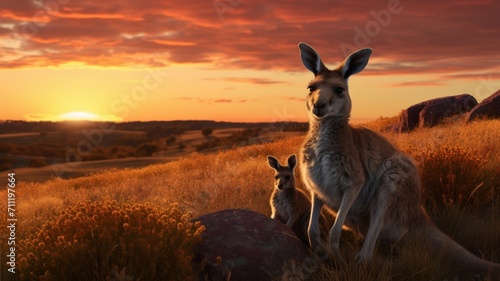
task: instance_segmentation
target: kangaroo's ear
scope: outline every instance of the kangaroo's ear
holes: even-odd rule
[[[288,165],[290,169],[294,169],[297,163],[296,157],[293,153],[292,155],[290,155],[287,161],[288,163]]]
[[[268,159],[268,163],[270,167],[276,170],[278,170],[280,166],[279,161],[274,157],[270,155],[267,156]]]
[[[372,53],[372,48],[365,48],[357,51],[348,56],[343,63],[339,68],[342,74],[343,79],[347,80],[350,76],[360,72],[365,68],[369,60],[369,58]]]
[[[323,71],[327,69],[326,67],[321,60],[319,55],[312,47],[305,43],[301,42],[298,46],[299,46],[301,57],[302,62],[307,69],[309,70],[316,76]]]

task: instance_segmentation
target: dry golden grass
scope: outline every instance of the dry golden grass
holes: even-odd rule
[[[500,146],[497,145],[500,139],[500,120],[483,120],[475,122],[469,123],[464,123],[460,121],[452,122],[431,128],[418,128],[410,133],[398,134],[393,132],[383,133],[394,144],[401,148],[412,146],[426,148],[432,148],[444,146],[458,146],[467,147],[478,151],[483,155],[489,158],[492,163],[500,163]],[[369,123],[364,126],[375,129],[377,129]]]
[[[26,238],[38,231],[44,223],[56,216],[58,212],[79,202],[95,202],[113,200],[119,203],[146,203],[156,206],[168,206],[172,203],[177,203],[182,212],[191,211],[196,216],[228,208],[248,208],[270,216],[269,198],[272,192],[273,172],[266,164],[266,155],[271,154],[283,161],[292,153],[298,154],[304,136],[286,138],[273,143],[252,146],[210,154],[192,154],[175,162],[138,169],[115,170],[82,178],[67,180],[56,179],[43,183],[17,183],[17,212],[20,226],[18,236]],[[498,188],[500,184],[500,147],[497,142],[500,138],[500,119],[490,121],[480,121],[469,124],[452,123],[430,129],[420,129],[408,134],[383,133],[385,136],[403,150],[411,148],[432,149],[444,146],[459,147],[472,150],[486,162],[483,168],[489,172],[489,184],[495,188],[491,204],[486,208],[471,208],[459,211],[452,206],[433,214],[440,227],[476,254],[497,262],[500,262],[500,202]],[[376,278],[380,280],[406,280],[410,278],[414,280],[453,278],[444,267],[439,257],[420,247],[411,243],[396,255],[378,255],[376,264],[359,271],[353,264],[354,254],[360,249],[361,243],[353,246],[348,258],[350,262],[347,268],[337,271],[324,267],[317,269],[313,275],[313,280],[366,280],[366,278]],[[1,190],[0,195],[6,199],[6,190]],[[2,209],[5,209],[5,199],[2,203]],[[374,127],[368,123],[366,127]]]
[[[184,214],[173,204],[167,208],[153,206],[146,204],[120,204],[115,201],[92,202],[79,203],[67,208],[59,215],[43,224],[40,231],[19,242],[18,267],[20,280],[134,280],[190,280],[193,275],[191,264],[193,257],[193,249],[201,240],[201,234],[205,229],[198,222],[192,223],[190,213]]]

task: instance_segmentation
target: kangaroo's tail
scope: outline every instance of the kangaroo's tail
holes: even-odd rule
[[[429,220],[426,220],[418,229],[419,237],[423,238],[438,250],[442,250],[452,259],[454,263],[465,266],[471,269],[476,273],[479,273],[483,275],[490,275],[495,280],[500,280],[500,264],[499,264],[482,259],[474,255],[464,248],[441,231]]]

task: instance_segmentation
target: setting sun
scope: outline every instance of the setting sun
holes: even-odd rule
[[[69,113],[65,113],[58,116],[58,119],[65,121],[80,121],[84,120],[89,121],[97,121],[102,119],[101,117],[96,114],[87,112],[67,112]]]

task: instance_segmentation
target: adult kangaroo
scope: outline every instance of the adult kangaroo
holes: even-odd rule
[[[411,158],[400,151],[382,136],[368,129],[351,127],[348,122],[351,111],[351,102],[348,85],[348,78],[364,69],[372,52],[369,48],[359,50],[347,57],[341,65],[331,71],[326,67],[315,50],[305,43],[300,43],[299,47],[302,61],[305,67],[314,74],[314,78],[308,85],[309,92],[305,101],[309,119],[309,130],[300,154],[300,166],[302,179],[311,193],[312,199],[311,215],[308,229],[309,241],[313,250],[325,250],[321,243],[318,221],[321,209],[325,205],[337,213],[335,222],[329,233],[329,245],[336,260],[340,261],[339,240],[343,224],[363,235],[365,239],[361,250],[356,257],[357,262],[361,264],[368,263],[372,258],[376,243],[379,238],[392,241],[402,238],[410,231],[415,231],[425,240],[451,254],[456,261],[483,273],[491,272],[493,276],[500,276],[500,265],[476,257],[439,230],[431,221],[421,205],[421,184],[416,166]]]

